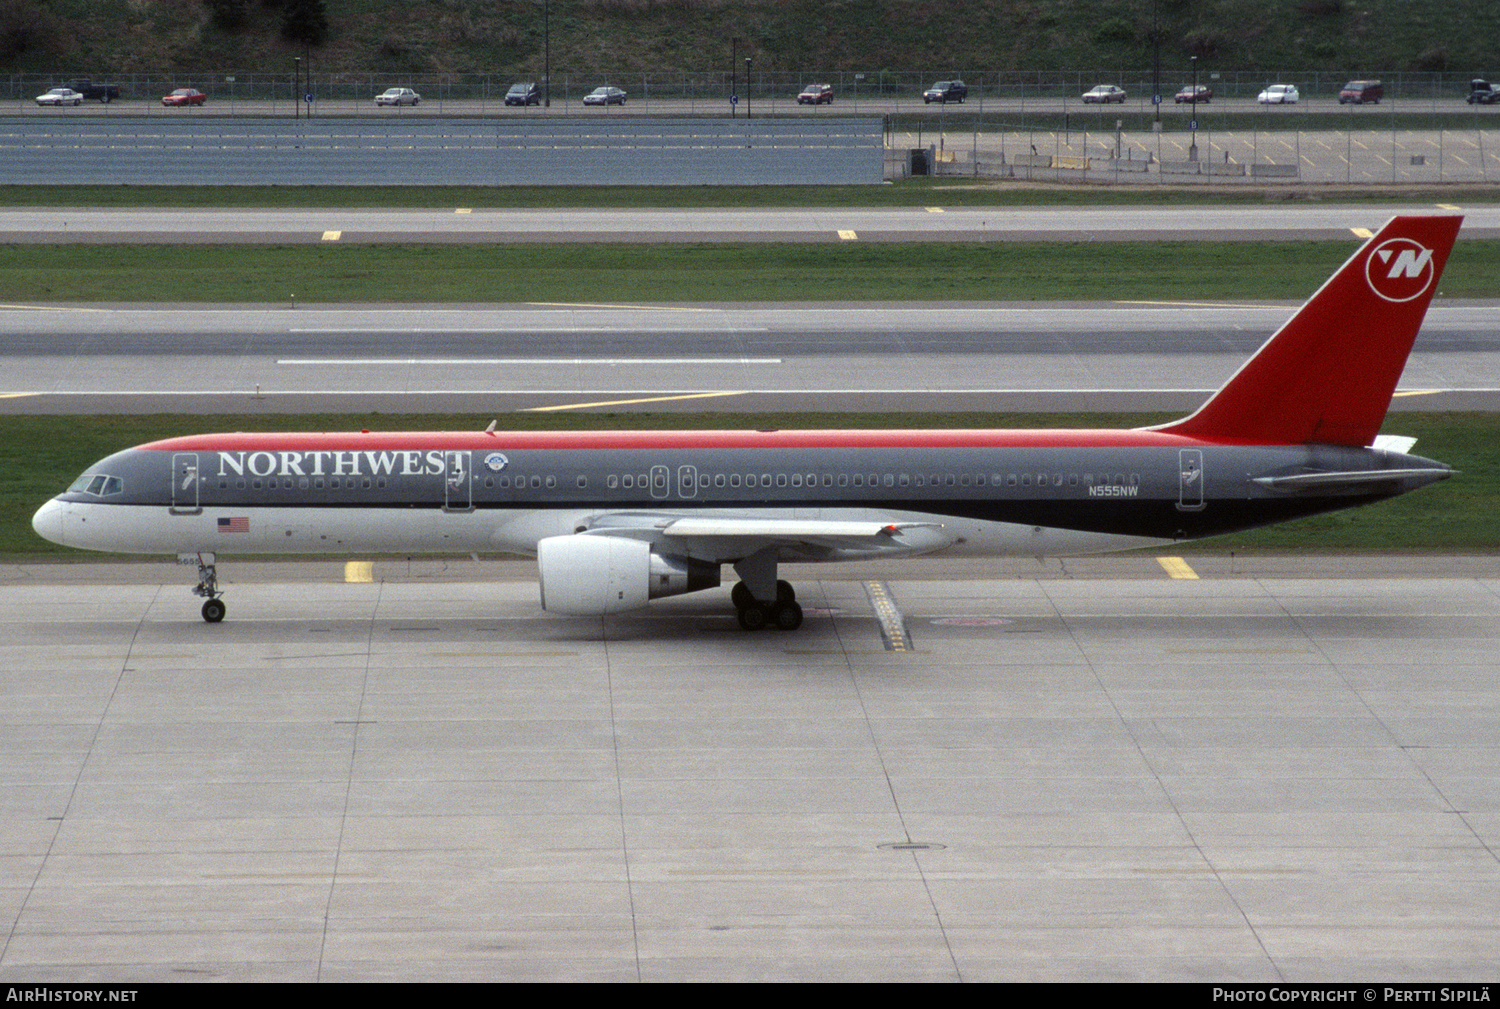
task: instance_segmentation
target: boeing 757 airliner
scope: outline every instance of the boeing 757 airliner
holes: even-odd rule
[[[1444,464],[1408,454],[1413,441],[1377,433],[1461,224],[1459,216],[1396,217],[1354,254],[1224,386],[1190,417],[1136,430],[972,430],[533,433],[471,432],[212,434],[169,439],[124,450],[99,461],[34,515],[35,531],[55,543],[100,551],[175,554],[198,567],[203,619],[218,622],[226,613],[215,566],[219,553],[520,552],[537,556],[543,607],[554,613],[598,616],[644,607],[650,599],[719,586],[724,563],[740,576],[730,596],[742,628],[795,630],[804,618],[792,587],[777,577],[780,562],[820,562],[922,554],[1051,556],[1168,544],[1388,499],[1452,475]]]

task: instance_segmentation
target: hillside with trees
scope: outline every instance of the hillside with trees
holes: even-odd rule
[[[1500,74],[1500,4],[1487,0],[980,0],[962,4],[904,0],[549,0],[551,64],[556,72],[707,71],[729,66],[732,56],[753,58],[758,69],[815,75],[840,71],[1128,71],[1151,65],[1154,34],[1159,34],[1163,65],[1182,66],[1194,55],[1205,70],[1443,71],[1465,75]],[[248,72],[283,66],[302,55],[321,73],[490,73],[537,76],[543,64],[544,0],[127,0],[0,0],[0,64],[10,74],[88,74]]]

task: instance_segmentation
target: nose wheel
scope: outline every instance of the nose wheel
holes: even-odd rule
[[[198,583],[192,590],[194,595],[206,598],[201,610],[203,621],[211,623],[217,623],[223,620],[228,609],[221,598],[223,594],[218,586],[215,559],[215,555],[211,553],[195,554],[179,555],[179,563],[191,563],[196,562],[198,571]]]

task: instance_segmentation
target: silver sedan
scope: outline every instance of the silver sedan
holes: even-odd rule
[[[59,87],[50,90],[44,94],[36,97],[35,102],[40,106],[46,105],[59,106],[67,105],[76,106],[80,105],[84,97],[81,93],[68,88]]]

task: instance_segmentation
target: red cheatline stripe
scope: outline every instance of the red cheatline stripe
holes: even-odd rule
[[[1203,443],[1199,440],[1151,431],[1123,430],[859,430],[835,431],[522,432],[494,432],[246,433],[195,435],[154,442],[140,447],[157,451],[316,451],[413,450],[615,450],[648,449],[958,448],[1180,447]]]

